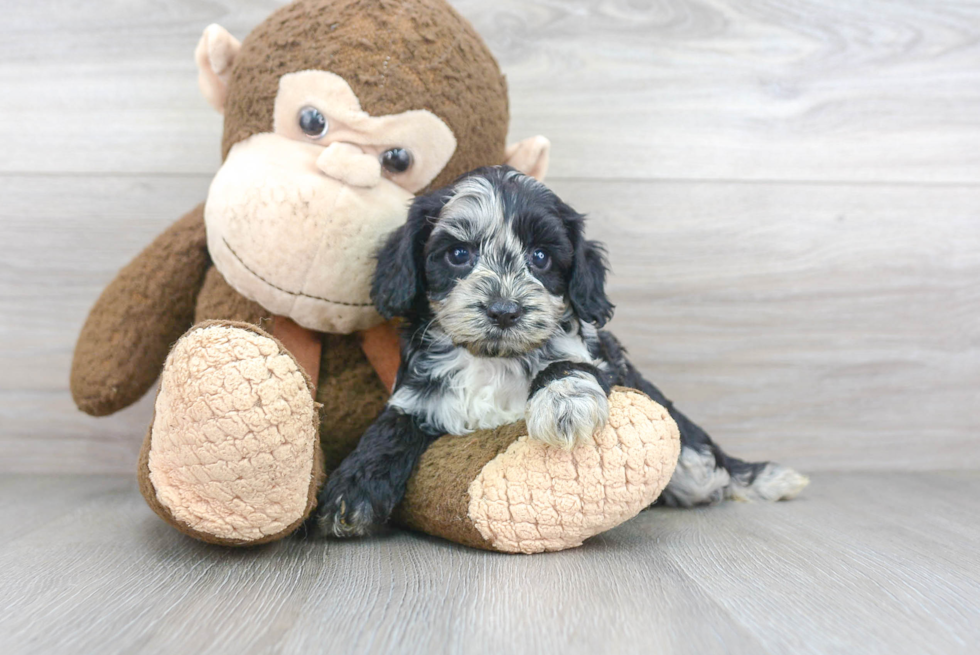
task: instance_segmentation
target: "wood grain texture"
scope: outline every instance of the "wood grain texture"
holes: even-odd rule
[[[321,542],[293,539],[252,550],[230,550],[198,543],[178,534],[150,513],[129,478],[108,485],[96,478],[12,478],[4,482],[4,495],[40,513],[49,509],[35,499],[39,481],[51,487],[49,494],[87,498],[27,532],[13,531],[0,552],[0,650],[8,655],[49,652],[342,653],[660,653],[972,653],[980,637],[980,570],[975,554],[980,534],[974,518],[980,510],[979,474],[818,474],[802,500],[774,505],[733,503],[699,510],[651,510],[573,551],[537,556],[510,556],[467,549],[402,531],[363,541]],[[28,514],[11,515],[0,505],[0,521],[16,527]]]
[[[640,367],[730,452],[752,459],[777,459],[807,470],[975,468],[980,461],[980,124],[980,1],[782,0],[742,3],[725,0],[503,0],[454,2],[488,40],[509,77],[514,138],[545,132],[554,142],[551,184],[576,207],[593,215],[591,234],[608,242],[614,269],[610,289],[619,311],[611,327],[626,343]],[[0,471],[130,472],[151,410],[149,400],[106,420],[78,414],[66,390],[71,349],[88,308],[112,275],[169,223],[202,199],[218,162],[220,119],[198,95],[191,52],[204,25],[217,21],[241,37],[281,2],[277,0],[100,3],[97,8],[61,0],[39,0],[8,7],[0,31],[0,221],[6,237],[0,241]]]
[[[588,232],[608,244],[614,272],[609,286],[618,311],[609,328],[623,340],[640,369],[732,452],[746,458],[783,460],[806,469],[980,468],[980,237],[980,187],[930,187],[865,185],[618,182],[560,182],[553,185],[572,205],[592,214]]]
[[[942,0],[766,0],[747,2],[728,0],[563,0],[482,2],[475,0],[459,4],[498,54],[510,81],[515,139],[542,132],[555,140],[553,176],[612,178],[733,179],[853,181],[953,181],[977,183],[980,172],[980,3]]]
[[[0,221],[7,237],[0,242],[0,471],[133,472],[152,409],[151,397],[107,420],[88,417],[75,408],[67,385],[74,344],[89,309],[114,274],[172,222],[206,197],[209,180],[203,176],[122,177],[16,176],[0,176],[0,193],[5,199],[0,208]]]
[[[544,133],[554,141],[553,176],[755,179],[976,182],[980,177],[980,3],[957,0],[770,0],[748,3],[725,0],[459,0],[454,3],[484,35],[506,71],[511,89],[514,139]],[[212,172],[218,162],[219,119],[198,95],[191,53],[204,26],[217,21],[241,38],[281,2],[272,0],[250,2],[178,0],[162,4],[148,0],[100,4],[98,10],[64,0],[40,0],[11,7],[0,32],[0,141],[6,149],[0,172]]]

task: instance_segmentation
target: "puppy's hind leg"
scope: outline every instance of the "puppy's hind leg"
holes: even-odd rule
[[[747,462],[728,455],[715,443],[705,431],[673,406],[657,387],[644,378],[628,360],[624,349],[612,334],[602,331],[599,335],[602,354],[616,370],[620,379],[618,383],[641,390],[657,403],[665,407],[678,426],[681,439],[681,451],[677,466],[670,482],[656,504],[679,507],[689,507],[717,502],[724,499],[772,501],[793,499],[808,485],[810,479],[790,468],[771,462]]]
[[[808,477],[789,467],[773,462],[763,462],[749,463],[721,453],[725,461],[722,466],[730,472],[732,480],[725,490],[726,498],[747,501],[773,501],[790,500],[796,497],[809,483]]]
[[[798,495],[809,482],[808,478],[792,469],[772,462],[747,462],[728,455],[715,443],[705,431],[677,410],[673,406],[654,385],[642,379],[641,389],[655,401],[665,406],[679,426],[682,447],[677,467],[659,502],[669,506],[687,507],[717,502],[723,499],[769,501],[788,500]]]

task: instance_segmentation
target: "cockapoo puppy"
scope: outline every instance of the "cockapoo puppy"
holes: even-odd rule
[[[614,336],[601,328],[612,316],[613,308],[604,291],[606,268],[603,246],[584,237],[584,218],[535,179],[506,166],[477,169],[448,187],[415,199],[405,225],[392,233],[380,251],[372,291],[373,300],[384,318],[403,317],[402,362],[388,405],[321,490],[317,515],[321,531],[337,536],[358,536],[385,522],[404,494],[407,480],[426,447],[440,435],[466,433],[526,419],[529,437],[567,449],[605,425],[608,415],[607,397],[613,384],[639,389],[667,408],[680,428],[682,448],[677,469],[658,502],[678,507],[714,502],[725,497],[772,500],[792,497],[806,485],[806,477],[774,463],[748,463],[726,455],[703,430],[674,408],[658,389],[639,374]]]

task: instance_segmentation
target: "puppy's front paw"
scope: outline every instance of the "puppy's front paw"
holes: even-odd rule
[[[525,411],[526,422],[529,436],[545,443],[567,449],[574,447],[577,443],[590,437],[595,430],[603,428],[608,420],[609,410],[606,393],[593,376],[585,371],[573,371],[568,375],[550,382],[535,393],[528,401]]]
[[[375,509],[372,490],[364,484],[342,475],[333,475],[319,494],[319,503],[317,511],[317,525],[321,534],[342,538],[363,536],[368,535],[383,524],[388,515],[379,516]]]

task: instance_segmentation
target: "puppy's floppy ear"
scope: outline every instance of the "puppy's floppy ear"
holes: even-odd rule
[[[425,293],[424,272],[424,246],[441,211],[449,197],[444,191],[438,191],[432,194],[416,197],[410,209],[406,223],[388,236],[377,255],[377,267],[372,281],[371,298],[378,312],[387,320],[408,314]]]
[[[559,207],[559,211],[565,223],[574,249],[572,266],[568,283],[568,295],[573,308],[580,319],[601,327],[612,318],[614,307],[605,294],[605,282],[607,267],[605,247],[599,242],[587,240],[584,235],[584,217],[562,202]]]

